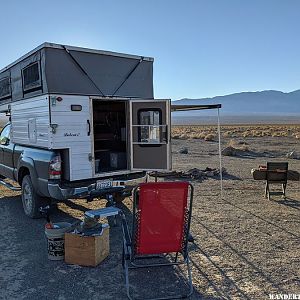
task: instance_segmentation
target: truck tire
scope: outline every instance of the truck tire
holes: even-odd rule
[[[40,218],[42,217],[39,211],[40,206],[45,206],[49,203],[49,199],[41,197],[41,196],[37,194],[32,183],[31,179],[29,175],[27,175],[23,178],[22,185],[22,200],[23,208],[25,215],[31,218]]]

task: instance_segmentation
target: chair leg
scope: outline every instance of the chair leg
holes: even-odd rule
[[[178,252],[176,252],[175,258],[174,262],[177,263],[178,257]]]
[[[189,284],[190,290],[188,296],[187,294],[187,298],[191,296],[193,293],[193,289],[192,278],[190,266],[189,260],[189,256],[187,255],[186,261],[188,272]]]
[[[270,195],[269,184],[270,183],[266,182],[265,191],[265,199],[266,197],[269,201],[270,199]]]
[[[265,193],[264,197],[267,198],[268,188],[268,184],[266,181],[265,188]]]
[[[123,244],[122,255],[122,267],[125,268],[125,251],[124,246]]]
[[[133,298],[130,295],[129,279],[129,273],[128,262],[125,257],[124,262],[125,279],[126,291],[128,299],[132,300],[131,299]]]
[[[284,201],[286,198],[286,188],[287,184],[282,184],[283,195]]]

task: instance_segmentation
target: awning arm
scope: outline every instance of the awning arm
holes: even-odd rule
[[[177,111],[185,111],[196,110],[213,109],[218,109],[222,107],[222,105],[220,104],[214,104],[210,105],[171,105],[171,110],[172,112]]]

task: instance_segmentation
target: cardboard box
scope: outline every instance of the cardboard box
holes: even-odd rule
[[[83,266],[96,266],[106,258],[109,254],[109,227],[105,227],[103,230],[102,235],[98,236],[82,236],[77,234],[71,233],[65,233],[65,262],[69,264],[75,264]]]

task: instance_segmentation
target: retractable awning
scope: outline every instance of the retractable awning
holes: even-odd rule
[[[203,110],[210,109],[217,109],[217,121],[218,141],[219,155],[220,175],[220,188],[221,192],[220,196],[222,200],[223,198],[223,184],[222,167],[222,163],[221,144],[221,138],[220,119],[220,115],[219,110],[222,106],[221,104],[203,105],[173,105],[175,104],[171,105],[171,110],[172,112],[181,111]]]
[[[172,112],[177,111],[185,111],[196,110],[213,109],[217,109],[221,108],[222,105],[220,104],[214,104],[210,105],[171,105],[171,110]]]

